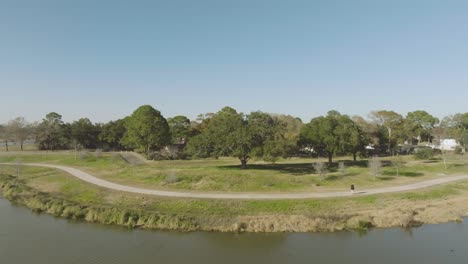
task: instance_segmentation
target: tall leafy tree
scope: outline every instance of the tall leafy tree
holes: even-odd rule
[[[389,142],[387,146],[387,151],[390,152],[392,147],[396,145],[398,141],[399,136],[398,131],[402,126],[403,122],[403,117],[399,114],[393,111],[384,110],[375,111],[371,112],[371,117],[376,124],[386,129]]]
[[[318,117],[313,119],[302,128],[299,141],[302,146],[312,147],[316,152],[325,154],[328,158],[330,165],[333,161],[333,156],[338,153],[351,153],[355,156],[366,147],[366,141],[361,129],[346,115],[342,115],[336,111],[329,111],[327,115]]]
[[[214,146],[215,146],[215,142],[209,136],[207,132],[203,133],[199,133],[199,134],[192,137],[188,143],[185,149],[185,152],[190,155],[197,158],[199,158],[220,157],[215,155]]]
[[[125,125],[126,131],[123,142],[127,146],[141,148],[148,158],[151,151],[160,149],[170,143],[171,139],[169,127],[167,122],[160,112],[149,105],[143,105],[134,111],[131,116],[125,119]]]
[[[285,124],[284,125],[284,138],[289,141],[294,142],[296,142],[299,138],[300,132],[302,128],[304,125],[301,119],[299,118],[288,115],[273,115],[273,119],[274,118],[276,122]]]
[[[288,115],[274,115],[275,122],[280,126],[281,133],[281,137],[275,139],[275,143],[265,147],[266,150],[274,150],[278,153],[275,155],[267,155],[265,161],[272,161],[276,160],[276,157],[285,157],[292,154],[300,152],[297,143],[298,143],[300,132],[304,125],[301,119],[299,118]]]
[[[122,140],[126,131],[125,124],[123,123],[125,123],[123,119],[120,119],[115,121],[111,121],[103,125],[102,126],[100,133],[98,136],[99,141],[105,146],[115,150],[119,150],[124,149],[123,145],[122,144]]]
[[[407,122],[407,126],[411,132],[412,132],[417,136],[419,141],[425,141],[429,142],[431,139],[431,134],[434,127],[438,122],[439,124],[439,119],[431,115],[427,112],[422,110],[416,110],[418,111],[409,112],[406,117]]]
[[[368,137],[361,128],[358,124],[357,124],[350,118],[346,115],[340,115],[338,118],[340,124],[337,128],[337,134],[340,138],[340,142],[342,145],[339,149],[344,153],[349,153],[353,155],[353,160],[356,161],[358,154],[362,155],[366,153],[366,149],[365,148],[370,142]]]
[[[210,117],[206,127],[201,130],[201,134],[193,138],[188,143],[187,152],[192,155],[202,157],[210,157],[235,156],[241,161],[243,168],[251,157],[249,155],[251,150],[250,145],[250,136],[247,132],[246,125],[246,121],[242,113],[238,113],[235,109],[228,107],[224,107],[223,109]]]
[[[39,149],[50,150],[55,150],[65,148],[68,142],[65,130],[65,125],[60,114],[54,112],[50,112],[46,116],[38,126],[36,132],[36,140],[39,146]]]
[[[91,148],[96,148],[98,144],[98,136],[100,132],[100,128],[98,125],[94,125],[88,118],[81,118],[71,124],[71,138],[74,145],[75,149],[78,149],[81,145],[81,147],[90,149]]]
[[[271,162],[276,162],[280,157],[285,158],[291,153],[291,151],[295,149],[296,145],[295,142],[293,145],[292,141],[282,137],[280,137],[273,140],[269,140],[264,143],[263,148],[263,153],[262,157],[264,161]]]
[[[196,120],[190,122],[189,133],[189,138],[193,138],[194,137],[201,134],[208,126],[209,122],[211,121],[211,118],[216,114],[212,113],[209,113],[205,114],[201,114],[197,116]]]
[[[340,142],[340,138],[337,134],[337,130],[339,123],[336,117],[338,112],[334,111],[330,111],[327,116],[321,116],[313,119],[307,124],[302,128],[300,136],[300,144],[304,146],[308,146],[313,148],[315,152],[321,153],[325,153],[328,157],[330,165],[333,161],[333,157],[342,145]]]
[[[365,140],[367,144],[376,145],[382,145],[386,144],[387,137],[385,136],[386,131],[383,131],[385,133],[382,133],[382,130],[378,125],[373,122],[370,122],[360,116],[353,116],[352,119],[354,123],[358,126],[363,134],[364,134]]]
[[[230,107],[226,107],[211,117],[207,127],[198,135],[193,138],[188,142],[187,151],[191,155],[201,157],[213,157],[230,156],[238,158],[241,163],[241,168],[246,168],[248,161],[253,157],[260,157],[276,155],[280,152],[272,148],[271,143],[265,144],[274,140],[279,134],[280,125],[268,114],[260,112],[254,112],[247,116],[247,117]],[[269,145],[268,154],[265,150],[265,145]]]
[[[177,144],[187,140],[187,139],[190,135],[191,122],[190,121],[187,117],[183,116],[176,116],[172,118],[168,118],[167,122],[169,126],[172,138],[172,143]]]

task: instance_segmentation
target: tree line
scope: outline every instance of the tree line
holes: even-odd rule
[[[464,148],[468,148],[468,113],[460,113],[446,117],[441,120],[422,110],[410,112],[405,116],[390,110],[373,111],[367,118],[342,114],[337,111],[329,111],[326,115],[313,118],[309,123],[303,123],[301,119],[288,115],[271,114],[258,111],[247,114],[241,113],[230,107],[224,107],[218,112],[199,115],[194,121],[184,116],[177,116],[167,119],[157,110],[149,105],[143,105],[125,118],[105,123],[93,123],[89,118],[82,118],[70,123],[63,122],[61,114],[53,112],[46,115],[41,122],[30,123],[20,116],[0,126],[0,139],[8,152],[10,142],[14,141],[23,149],[24,142],[28,139],[33,139],[40,150],[81,149],[134,150],[145,154],[149,159],[168,158],[215,158],[229,156],[238,158],[244,169],[250,159],[255,158],[273,162],[279,158],[303,155],[326,156],[331,164],[335,155],[351,155],[355,158],[368,155],[370,150],[376,154],[387,154],[397,151],[402,151],[401,146],[410,146],[425,142],[429,143],[447,138],[457,139]]]

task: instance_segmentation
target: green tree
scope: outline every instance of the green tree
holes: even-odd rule
[[[402,127],[403,117],[399,114],[393,111],[381,110],[371,112],[371,117],[376,124],[386,129],[388,138],[387,152],[390,152],[393,147],[397,144],[399,136],[397,132]]]
[[[211,116],[206,128],[202,130],[201,134],[197,135],[188,142],[187,153],[197,157],[213,157],[230,156],[238,158],[241,163],[241,168],[245,168],[249,160],[253,157],[260,157],[269,156],[266,158],[270,158],[280,152],[274,150],[270,143],[265,143],[273,140],[280,135],[279,131],[280,125],[270,115],[260,112],[254,112],[246,117],[241,113],[239,113],[234,109],[229,107],[225,107],[213,116]],[[265,145],[268,145],[268,152],[265,152]]]
[[[276,162],[280,157],[285,158],[287,157],[291,149],[294,148],[294,144],[292,144],[289,140],[282,138],[277,138],[279,139],[272,140],[268,140],[264,143],[263,148],[263,160],[267,161],[268,162]]]
[[[280,127],[281,132],[281,137],[276,139],[277,143],[273,144],[276,146],[274,149],[279,150],[281,149],[281,154],[276,157],[284,157],[295,154],[299,152],[298,144],[301,129],[304,125],[301,119],[299,118],[288,115],[274,115],[273,117],[275,121]]]
[[[33,130],[33,129],[32,125],[27,122],[24,118],[25,117],[18,117],[8,122],[8,126],[7,128],[13,136],[16,142],[20,144],[20,148],[22,152],[23,149],[24,141],[32,134]]]
[[[245,168],[248,161],[251,157],[252,146],[251,135],[248,130],[246,121],[242,113],[238,113],[235,109],[229,107],[225,107],[210,118],[206,128],[202,129],[201,134],[197,136],[193,143],[190,140],[188,150],[210,157],[232,156],[238,158],[241,162],[242,168]]]
[[[302,128],[304,125],[301,119],[299,118],[288,115],[273,115],[274,120],[279,123],[283,123],[285,127],[284,130],[284,138],[289,141],[294,142],[296,142],[299,138],[300,132]]]
[[[452,133],[454,136],[466,150],[468,147],[468,112],[466,113],[459,113],[454,115],[453,118],[453,122]]]
[[[185,152],[193,157],[198,158],[205,158],[214,157],[214,143],[212,139],[206,134],[208,133],[201,133],[197,135],[192,137],[188,143],[185,149]]]
[[[340,125],[337,129],[339,130],[337,134],[341,137],[340,141],[342,145],[341,150],[346,153],[349,153],[353,155],[353,160],[356,161],[358,154],[363,155],[366,153],[366,147],[370,142],[369,138],[359,125],[355,123],[352,119],[345,115],[341,115],[339,119]]]
[[[361,132],[356,124],[346,115],[342,115],[336,111],[329,111],[327,116],[322,116],[312,119],[310,123],[306,124],[301,131],[300,138],[300,145],[305,146],[312,147],[316,152],[325,154],[328,158],[329,164],[333,163],[333,156],[339,152],[342,153],[352,152],[355,154],[365,147],[365,142]]]
[[[160,112],[149,105],[143,105],[133,112],[131,116],[125,119],[125,125],[126,131],[123,142],[128,148],[136,147],[142,149],[148,158],[151,151],[159,149],[169,144],[171,139],[169,127],[165,118],[161,114]]]
[[[382,133],[382,130],[378,125],[372,122],[367,121],[367,120],[360,116],[353,116],[352,119],[355,124],[359,127],[365,138],[365,140],[367,144],[378,145],[383,145],[387,143],[386,131],[383,131],[386,133]]]
[[[188,133],[188,137],[191,138],[201,134],[208,126],[208,125],[211,120],[211,118],[216,114],[210,113],[206,113],[208,114],[201,114],[197,116],[196,120],[190,122],[190,125]]]
[[[124,149],[123,145],[122,144],[122,140],[126,131],[125,124],[123,123],[125,123],[123,119],[120,119],[115,121],[111,121],[103,125],[101,129],[100,133],[98,136],[98,138],[101,143],[101,144],[105,145],[110,148],[115,150],[119,150]]]
[[[435,125],[439,123],[439,119],[431,115],[427,112],[422,110],[418,110],[413,112],[409,112],[406,117],[409,126],[412,131],[418,136],[418,140],[424,142],[424,141],[428,142],[431,141],[431,137],[432,131]]]
[[[183,116],[176,116],[172,118],[170,118],[167,120],[170,130],[172,139],[172,143],[177,144],[181,143],[182,141],[186,141],[187,139],[190,135],[191,122],[190,121],[187,117]]]
[[[63,148],[67,146],[68,141],[66,135],[65,129],[65,125],[60,114],[54,112],[50,112],[46,116],[38,126],[36,132],[36,140],[38,143],[39,149],[48,150],[55,150]]]
[[[98,137],[100,130],[99,126],[95,125],[87,118],[80,118],[80,119],[72,123],[70,127],[71,129],[71,138],[76,151],[80,146],[87,149],[96,148],[98,144]]]

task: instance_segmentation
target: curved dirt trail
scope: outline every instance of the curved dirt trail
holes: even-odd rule
[[[449,176],[442,178],[434,179],[406,185],[363,190],[358,191],[354,194],[348,191],[338,192],[306,193],[226,193],[204,192],[174,191],[152,190],[118,184],[98,178],[80,170],[71,167],[49,164],[29,163],[21,165],[43,167],[57,169],[64,171],[86,182],[102,187],[114,190],[139,194],[161,196],[169,197],[190,198],[217,199],[232,199],[255,200],[270,200],[293,199],[323,198],[344,197],[349,196],[378,194],[413,190],[451,182],[466,179],[468,179],[468,175],[454,176]],[[13,163],[0,163],[0,165],[16,165]]]

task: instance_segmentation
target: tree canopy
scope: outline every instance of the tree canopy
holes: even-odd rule
[[[439,123],[439,119],[431,115],[427,112],[422,110],[416,110],[418,111],[409,112],[406,117],[407,122],[409,126],[408,130],[413,132],[415,136],[417,136],[419,141],[424,141],[428,142],[431,140],[431,136],[432,130],[437,123]]]
[[[98,137],[99,141],[107,147],[116,150],[121,150],[125,148],[122,144],[122,140],[126,131],[125,125],[125,121],[122,119],[120,119],[115,121],[111,121],[105,124],[101,127],[101,129],[100,133]]]
[[[403,131],[403,117],[399,114],[393,111],[383,110],[377,111],[371,111],[371,117],[377,125],[382,127],[386,129],[387,131],[388,143],[387,148],[388,152],[396,145],[401,134],[397,133]]]
[[[181,115],[170,118],[167,119],[167,120],[170,130],[172,139],[172,143],[177,144],[179,144],[185,141],[189,137],[190,133],[191,123],[189,119],[186,117]]]
[[[248,161],[253,157],[267,157],[271,159],[283,153],[277,149],[281,147],[277,145],[274,146],[272,142],[282,137],[281,132],[282,126],[271,115],[260,112],[253,112],[247,116],[230,107],[225,107],[211,117],[209,122],[206,127],[201,133],[190,140],[187,147],[187,152],[193,156],[202,157],[214,157],[231,156],[240,159],[242,169],[246,167]]]
[[[21,146],[26,139],[35,138],[39,149],[50,150],[77,148],[102,148],[106,150],[134,150],[143,152],[149,157],[166,146],[168,151],[175,149],[169,144],[178,144],[177,154],[169,158],[185,158],[189,156],[203,158],[212,157],[216,158],[229,156],[238,158],[244,169],[251,158],[256,158],[275,163],[280,157],[290,157],[304,155],[305,151],[313,150],[316,154],[327,156],[332,163],[334,155],[351,154],[355,160],[357,156],[364,156],[369,154],[366,146],[371,145],[373,154],[387,154],[394,153],[399,145],[409,152],[415,147],[402,145],[434,141],[434,145],[444,139],[456,139],[464,148],[468,148],[468,113],[459,113],[446,117],[441,120],[422,110],[410,111],[405,117],[393,111],[386,110],[372,111],[369,120],[359,116],[350,117],[335,111],[330,111],[325,115],[314,118],[305,125],[299,118],[288,115],[263,113],[259,111],[243,114],[230,107],[226,107],[215,113],[202,114],[192,121],[185,116],[179,115],[166,120],[160,112],[149,105],[143,105],[125,118],[105,123],[93,123],[89,118],[81,118],[71,123],[64,123],[61,115],[55,112],[48,113],[39,124],[26,122],[24,118],[15,118],[4,124],[0,124],[0,140],[8,151],[9,142],[16,141]]]
[[[123,142],[128,148],[136,147],[142,150],[148,157],[151,151],[158,150],[170,143],[171,138],[168,124],[165,118],[161,114],[160,112],[149,105],[143,105],[134,111],[131,116],[125,119],[125,124],[126,132],[124,136]]]
[[[98,136],[100,132],[100,128],[98,125],[94,125],[88,118],[80,118],[80,119],[72,123],[70,127],[71,131],[71,139],[76,150],[78,147],[89,148],[96,148],[99,144],[98,140]]]
[[[313,148],[316,153],[324,153],[328,158],[330,163],[332,163],[334,155],[338,153],[352,153],[354,156],[365,148],[366,141],[361,129],[346,115],[342,115],[336,111],[331,111],[325,116],[321,116],[313,119],[302,128],[300,136],[300,145]]]
[[[39,149],[50,150],[55,150],[59,149],[66,148],[67,144],[67,136],[64,130],[65,125],[60,114],[54,112],[50,112],[46,116],[38,126],[37,128],[36,139],[39,145]]]

